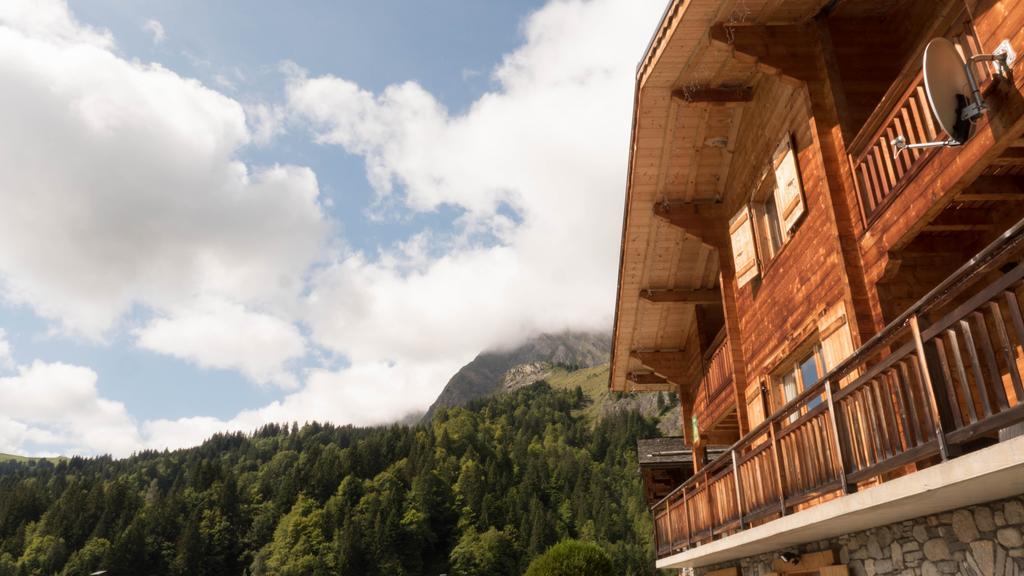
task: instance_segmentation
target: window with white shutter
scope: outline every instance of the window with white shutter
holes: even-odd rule
[[[783,235],[787,239],[792,235],[795,228],[806,211],[800,174],[795,152],[792,143],[792,136],[788,133],[773,154],[772,161],[776,184],[774,193],[776,208],[780,225]]]
[[[754,237],[754,230],[749,206],[744,206],[737,214],[730,219],[729,227],[732,251],[734,261],[737,286],[741,287],[760,274]]]

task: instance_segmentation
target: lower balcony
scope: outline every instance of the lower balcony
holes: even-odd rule
[[[659,567],[702,566],[893,521],[907,519],[959,505],[986,501],[1006,495],[1024,493],[1024,437],[1014,437],[1012,427],[1024,421],[1024,317],[1020,311],[1024,300],[1024,220],[933,289],[815,385],[799,395],[734,444],[730,449],[652,507]]]

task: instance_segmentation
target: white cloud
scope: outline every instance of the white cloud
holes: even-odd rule
[[[0,378],[0,398],[4,398],[0,424],[0,452],[22,452],[27,441],[51,451],[57,448],[65,453],[94,453],[101,452],[124,456],[141,447],[141,440],[135,422],[131,419],[122,403],[102,398],[96,388],[97,374],[90,369],[62,363],[47,363],[37,360],[30,365],[18,367],[18,375]]]
[[[143,30],[151,34],[152,40],[154,44],[162,43],[166,38],[166,32],[161,22],[155,19],[147,19],[143,25]]]
[[[192,361],[205,368],[236,369],[258,383],[273,383],[286,388],[293,388],[299,385],[294,375],[285,370],[285,362],[304,356],[306,349],[305,341],[294,324],[270,315],[252,312],[239,305],[222,302],[209,302],[195,308],[183,311],[172,317],[155,319],[137,332],[137,342],[142,348]]]
[[[197,296],[228,301],[251,309],[278,314],[302,292],[303,275],[320,255],[329,228],[318,201],[318,182],[310,169],[292,166],[246,167],[235,154],[253,140],[242,104],[159,66],[124,60],[113,53],[109,37],[77,25],[61,2],[7,1],[0,8],[0,126],[0,204],[0,271],[6,299],[29,305],[40,315],[57,321],[64,331],[102,340],[127,310],[139,305],[165,315]]]
[[[246,117],[252,136],[253,143],[260,145],[267,145],[277,136],[286,132],[284,127],[286,112],[282,107],[269,105],[260,103],[251,105],[246,107]]]
[[[14,367],[14,362],[11,348],[9,340],[8,340],[6,331],[2,328],[0,328],[0,369],[9,369]]]
[[[492,72],[497,89],[480,97],[465,113],[454,115],[417,83],[394,84],[376,95],[343,78],[290,75],[286,119],[311,125],[319,142],[365,157],[367,174],[380,199],[376,211],[431,211],[448,204],[463,211],[453,232],[424,230],[378,254],[327,249],[330,228],[321,210],[316,177],[309,169],[290,166],[251,168],[236,159],[241,147],[269,142],[284,129],[285,113],[273,107],[248,107],[157,65],[130,62],[115,56],[110,36],[75,24],[62,3],[53,0],[37,15],[21,0],[0,3],[0,204],[0,283],[8,300],[25,303],[69,332],[99,338],[118,328],[126,311],[139,307],[157,316],[136,332],[139,345],[210,367],[234,368],[259,381],[276,381],[308,347],[291,322],[299,318],[310,327],[310,347],[323,346],[349,359],[345,369],[312,368],[301,386],[276,403],[223,420],[203,416],[132,424],[120,404],[99,398],[91,370],[64,366],[66,382],[88,383],[83,401],[108,420],[97,429],[124,431],[107,449],[105,435],[66,440],[71,451],[113,451],[192,444],[218,430],[251,430],[265,422],[315,419],[364,425],[385,422],[427,405],[455,370],[484,348],[504,345],[536,332],[611,327],[635,65],[664,5],[661,0],[554,0],[524,22],[525,43]],[[53,409],[46,415],[0,418],[0,448],[70,438],[68,427]],[[16,381],[26,387],[29,373],[21,371]],[[250,342],[251,325],[263,337]]]
[[[430,211],[447,204],[463,209],[464,240],[412,271],[363,254],[349,254],[314,276],[308,317],[315,339],[359,361],[392,359],[400,363],[435,358],[469,358],[481,348],[503,344],[537,331],[610,328],[621,223],[635,65],[663,7],[661,1],[553,1],[525,22],[526,44],[506,57],[493,74],[500,88],[479,98],[465,114],[453,115],[420,85],[407,81],[374,94],[350,81],[332,76],[309,78],[295,73],[287,89],[292,112],[312,125],[318,141],[364,157],[368,177],[383,204],[401,202],[414,211]],[[498,241],[485,244],[472,240],[482,231]],[[515,220],[503,214],[502,205],[515,212]]]

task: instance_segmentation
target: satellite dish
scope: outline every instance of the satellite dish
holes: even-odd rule
[[[923,67],[924,82],[928,100],[931,110],[943,131],[959,143],[966,142],[970,131],[970,122],[962,116],[968,104],[967,95],[971,93],[971,81],[968,76],[965,62],[953,43],[945,38],[935,38],[929,42],[925,49]]]
[[[891,142],[895,158],[902,150],[963,145],[970,136],[972,123],[984,113],[986,107],[970,64],[981,62],[995,62],[1000,73],[1009,75],[1009,66],[1016,57],[1008,40],[1004,40],[993,54],[978,54],[970,57],[968,64],[951,41],[941,37],[930,40],[925,49],[923,63],[923,77],[930,109],[943,131],[948,135],[948,140],[908,144],[904,136],[900,133]]]

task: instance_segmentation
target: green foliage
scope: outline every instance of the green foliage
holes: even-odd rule
[[[650,518],[641,496],[635,453],[635,439],[657,434],[653,423],[634,412],[619,411],[595,423],[584,415],[588,400],[576,385],[561,390],[538,384],[465,407],[442,410],[427,425],[359,428],[318,424],[265,426],[252,434],[218,434],[199,447],[171,452],[144,452],[120,461],[108,458],[0,462],[0,576],[77,575],[105,569],[112,574],[183,575],[313,575],[522,574],[533,559],[566,539],[583,539],[599,547],[616,575],[654,575]]]
[[[519,572],[519,560],[521,553],[517,548],[515,537],[492,527],[482,534],[478,534],[475,528],[468,529],[450,555],[451,576],[473,576],[485,574],[491,576],[517,576]]]
[[[576,540],[564,540],[533,560],[526,571],[525,576],[575,576],[583,574],[590,576],[611,576],[615,574],[611,558],[608,553],[595,543]]]
[[[110,552],[111,544],[108,540],[101,538],[93,538],[88,540],[82,548],[72,554],[61,573],[64,576],[86,576],[101,569],[106,563]],[[0,570],[0,576],[4,572]]]

